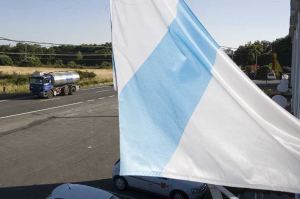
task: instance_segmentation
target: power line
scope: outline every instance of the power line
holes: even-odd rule
[[[28,40],[18,40],[4,37],[0,36],[0,40],[5,41],[16,43],[34,44],[41,45],[59,46],[74,46],[91,47],[98,47],[107,48],[111,49],[111,47],[109,47],[104,44],[100,45],[96,44],[83,44],[79,45],[69,44],[58,43],[48,42],[32,41]]]
[[[29,53],[22,52],[18,52],[14,53],[10,52],[0,52],[0,54],[13,55],[26,55],[31,54],[37,56],[60,56],[73,57],[79,55],[77,54],[55,54],[57,53],[53,54],[43,54],[37,53],[27,52]],[[100,56],[112,56],[112,54],[82,54],[83,57],[87,57]]]
[[[111,59],[88,59],[83,58],[83,59],[78,60],[80,61],[111,61]],[[74,59],[70,58],[62,58],[62,60],[69,61],[67,60],[76,61]],[[47,58],[38,58],[41,60],[50,60]]]
[[[24,40],[16,40],[3,37],[0,37],[0,41],[1,40],[17,43],[29,43],[34,44],[49,45],[54,45],[52,46],[61,45],[69,45],[67,44],[60,44],[45,42],[28,41]]]
[[[96,44],[82,44],[78,45],[72,44],[54,43],[50,42],[41,42],[37,41],[23,40],[17,40],[4,37],[0,36],[0,40],[12,42],[17,43],[26,43],[35,44],[44,45],[61,46],[74,46],[91,47],[98,47],[107,48],[111,49],[111,47],[109,47],[104,44],[100,45]],[[230,49],[234,50],[239,49],[235,47],[221,46],[220,46],[221,48],[226,49]]]
[[[239,48],[225,46],[219,46],[224,49],[228,49],[235,50]]]

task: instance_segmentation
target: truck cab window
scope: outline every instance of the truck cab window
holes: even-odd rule
[[[33,84],[42,84],[43,82],[44,81],[40,78],[30,78],[30,83]]]
[[[50,83],[50,79],[49,78],[45,78],[44,80],[44,84],[46,84]]]

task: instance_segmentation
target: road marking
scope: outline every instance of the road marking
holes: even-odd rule
[[[54,99],[50,99],[40,100],[40,102],[45,102],[52,101],[61,100],[61,98],[52,98]]]
[[[99,87],[92,88],[84,89],[79,89],[82,91],[95,90],[96,89],[105,88],[112,87],[110,86],[103,86]]]
[[[0,118],[1,119],[5,119],[19,116],[26,115],[39,112],[43,112],[44,111],[56,109],[65,107],[72,106],[84,103],[82,101],[80,102],[75,103],[59,106],[54,107],[43,109],[42,109],[34,111],[27,112],[18,114],[12,115],[1,117]]]
[[[101,97],[97,99],[101,100],[103,99],[115,97],[115,95],[111,95],[113,96]]]
[[[124,197],[130,199],[136,199],[136,197],[131,197],[133,196],[126,195],[122,193],[122,194],[110,191],[107,192],[110,192],[112,194],[120,197]]]
[[[101,91],[96,91],[96,93],[101,93],[109,91],[114,91],[112,90],[103,90]]]
[[[0,103],[7,102],[9,100],[0,100]]]
[[[96,100],[94,99],[90,100],[87,100],[87,102],[94,102]]]

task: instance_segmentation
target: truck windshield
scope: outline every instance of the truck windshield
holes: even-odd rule
[[[33,84],[43,84],[43,78],[39,78],[33,77],[31,78],[30,79],[30,83]]]

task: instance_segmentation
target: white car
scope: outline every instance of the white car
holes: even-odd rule
[[[51,195],[46,198],[49,199],[117,199],[119,198],[110,193],[103,190],[83,185],[73,184],[64,184],[57,187],[52,191]]]
[[[270,80],[276,80],[276,76],[274,72],[271,72],[267,74],[267,79]]]
[[[172,199],[194,199],[203,197],[207,190],[207,185],[202,183],[179,180],[157,177],[132,176],[119,176],[120,170],[120,161],[118,160],[114,165],[112,174],[113,180],[115,186],[118,190],[123,191],[129,187],[138,189],[168,197]]]

